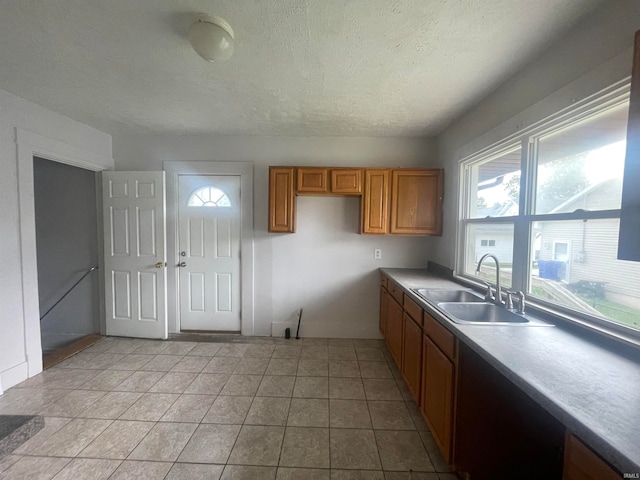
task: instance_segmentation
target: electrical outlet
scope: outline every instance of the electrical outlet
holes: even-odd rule
[[[378,260],[382,259],[382,249],[378,248],[377,248],[375,249],[374,250],[374,259]]]

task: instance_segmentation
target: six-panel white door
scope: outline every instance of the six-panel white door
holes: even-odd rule
[[[107,335],[146,338],[167,338],[166,297],[165,203],[164,172],[135,172],[111,171],[102,173],[103,204],[106,331]]]
[[[240,290],[240,240],[241,230],[240,175],[179,175],[178,183],[179,277],[180,331],[194,331],[241,332]]]

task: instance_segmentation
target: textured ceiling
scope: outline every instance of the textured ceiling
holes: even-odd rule
[[[602,2],[596,0],[104,0],[0,0],[0,88],[109,133],[160,133],[236,135],[340,136],[427,136],[439,133],[449,122],[468,109]],[[220,16],[230,23],[236,35],[235,55],[226,63],[216,65],[205,62],[192,50],[186,38],[187,28],[199,12]]]

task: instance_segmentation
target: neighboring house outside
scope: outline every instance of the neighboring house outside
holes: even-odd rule
[[[511,264],[513,260],[513,226],[508,224],[492,224],[487,226],[480,224],[475,227],[475,256],[474,254],[476,264],[484,254],[490,253],[496,256],[502,264]],[[506,204],[485,208],[478,208],[476,213],[479,218],[494,217],[500,217],[518,215],[518,206],[514,201],[510,201]]]
[[[542,261],[555,260],[564,262],[559,271],[559,279],[569,286],[579,281],[596,282],[604,287],[606,299],[633,308],[640,309],[640,292],[631,286],[640,284],[640,263],[621,261],[617,258],[619,219],[605,219],[602,220],[541,222],[534,233],[535,237],[534,246],[538,259]],[[555,209],[550,213],[571,212],[577,209],[591,210],[618,209],[620,203],[612,205],[612,201],[618,202],[622,186],[621,179],[608,179],[585,189]]]

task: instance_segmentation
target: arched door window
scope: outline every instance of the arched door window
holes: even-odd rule
[[[231,203],[229,197],[221,190],[215,187],[205,186],[198,189],[191,193],[187,201],[187,206],[192,207],[231,207]]]

